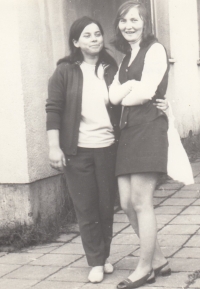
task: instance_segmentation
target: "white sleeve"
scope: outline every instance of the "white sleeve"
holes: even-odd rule
[[[120,104],[123,98],[129,94],[132,88],[131,83],[132,82],[128,81],[123,84],[122,85],[119,81],[119,72],[121,64],[120,65],[118,71],[115,76],[113,81],[109,88],[109,98],[112,104],[113,103],[115,105]]]
[[[122,103],[125,106],[140,105],[150,100],[154,96],[158,86],[160,83],[167,69],[167,57],[166,52],[163,46],[158,43],[154,43],[151,47],[147,52],[145,57],[144,68],[142,74],[141,81],[132,80],[132,90],[127,96],[123,98]]]

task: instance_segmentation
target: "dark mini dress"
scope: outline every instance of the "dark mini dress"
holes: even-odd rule
[[[169,63],[168,67],[162,80],[158,87],[154,97],[149,101],[142,105],[124,107],[121,120],[121,134],[119,142],[116,164],[116,176],[138,173],[152,172],[167,173],[168,141],[167,135],[168,125],[167,117],[164,112],[156,108],[153,104],[157,98],[163,99],[167,89],[168,79]],[[119,80],[121,84],[132,79],[139,81],[141,80],[145,57],[146,54],[151,45],[157,41],[154,38],[148,45],[141,47],[136,57],[130,66],[128,65],[131,55],[130,53],[125,56],[119,71]]]

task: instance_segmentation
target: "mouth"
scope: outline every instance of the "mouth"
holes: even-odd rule
[[[95,44],[97,45],[92,45],[89,47],[94,48],[99,48],[101,46],[99,45]]]
[[[129,35],[132,35],[136,32],[134,31],[125,31],[125,33]]]

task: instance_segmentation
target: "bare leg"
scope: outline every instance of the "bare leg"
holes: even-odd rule
[[[153,192],[154,192],[157,179],[157,174],[137,174],[133,175],[122,176],[118,178],[121,205],[123,209],[129,218],[130,222],[138,236],[140,235],[141,243],[141,253],[139,262],[135,272],[130,276],[130,280],[134,281],[145,275],[145,274],[149,272],[152,266],[152,259],[154,260],[153,264],[156,268],[166,263],[166,260],[161,251],[159,245],[157,241],[157,236],[156,221],[154,212],[153,207]],[[138,221],[139,223],[140,232],[138,232]]]

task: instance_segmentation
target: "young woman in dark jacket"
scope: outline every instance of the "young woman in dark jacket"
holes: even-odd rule
[[[102,282],[105,273],[113,273],[113,266],[106,261],[109,256],[112,237],[114,203],[116,190],[115,170],[116,146],[119,132],[120,106],[113,106],[110,102],[108,96],[108,88],[112,82],[117,69],[116,61],[106,52],[103,41],[103,31],[101,25],[96,21],[87,17],[82,17],[74,22],[70,29],[69,42],[71,54],[59,61],[56,69],[49,81],[48,92],[48,98],[46,106],[50,164],[54,169],[64,170],[70,194],[73,201],[80,229],[81,236],[88,263],[92,268],[88,277],[92,283]]]

